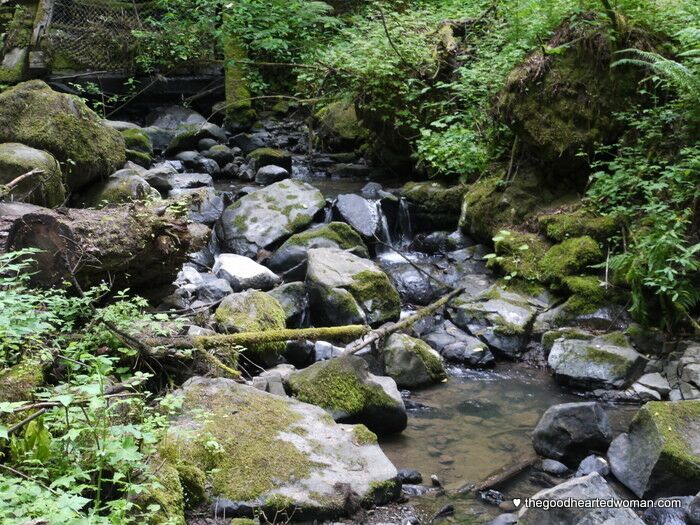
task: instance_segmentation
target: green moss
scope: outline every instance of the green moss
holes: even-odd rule
[[[630,343],[626,336],[620,332],[610,332],[600,336],[605,342],[610,344],[614,346],[625,347],[629,347]]]
[[[253,519],[247,518],[235,518],[231,520],[230,525],[260,525],[259,521],[257,521]]]
[[[253,109],[244,63],[247,58],[244,46],[236,37],[229,35],[224,41],[225,77],[225,97],[226,103],[225,110],[226,120],[232,123],[245,124],[252,123],[255,117],[255,113]]]
[[[46,207],[55,207],[63,204],[66,198],[66,190],[64,184],[63,175],[59,164],[50,154],[44,151],[36,151],[24,145],[15,143],[0,144],[0,193],[2,193],[1,185],[7,183],[34,169],[39,169],[43,171],[19,184],[4,198],[11,196],[12,200],[18,200]]]
[[[606,294],[606,290],[603,286],[599,278],[594,276],[569,276],[562,280],[565,287],[573,294],[581,298],[584,298],[592,304],[601,304],[604,299]]]
[[[262,147],[264,148],[259,148],[249,153],[247,157],[252,159],[259,160],[271,159],[274,160],[282,160],[290,158],[290,154],[283,150],[267,147]]]
[[[392,480],[378,481],[374,481],[370,483],[368,492],[362,502],[363,506],[368,507],[383,504],[397,498],[401,489],[401,485],[397,478]]]
[[[587,346],[583,353],[583,358],[588,362],[604,366],[609,368],[613,374],[620,376],[626,375],[629,367],[629,363],[625,358],[609,352],[595,346]]]
[[[182,488],[184,505],[186,509],[193,509],[206,500],[206,474],[197,466],[179,462],[176,466]]]
[[[127,160],[133,162],[138,165],[147,169],[151,166],[153,162],[153,158],[150,154],[128,149],[125,151]]]
[[[432,350],[428,344],[419,339],[406,336],[401,341],[405,350],[415,354],[419,357],[424,364],[432,381],[436,382],[440,382],[446,379],[447,377],[441,357]]]
[[[367,247],[358,233],[346,223],[338,222],[332,222],[321,227],[308,230],[294,235],[287,240],[282,247],[287,246],[295,246],[310,247],[315,245],[315,241],[322,239],[326,239],[332,241],[341,249],[358,249],[360,253],[355,254],[369,257]]]
[[[301,418],[286,402],[268,395],[262,402],[259,394],[252,394],[241,389],[226,389],[215,395],[194,386],[188,390],[183,403],[183,411],[194,410],[203,414],[195,429],[179,429],[168,433],[165,444],[169,449],[169,458],[175,457],[178,462],[196,466],[205,472],[212,495],[221,496],[234,501],[254,501],[284,483],[306,478],[317,464],[309,460],[307,456],[281,435],[291,430]],[[281,502],[275,496],[272,501]]]
[[[157,486],[153,487],[140,497],[140,505],[143,509],[150,505],[158,505],[160,509],[148,522],[154,525],[185,525],[184,512],[184,501],[183,490],[177,470],[171,464],[162,463],[155,474]]]
[[[375,320],[371,320],[370,324],[375,324],[381,321],[385,321],[396,319],[400,316],[400,298],[398,293],[391,283],[388,277],[384,272],[380,271],[365,270],[354,275],[352,283],[346,287],[358,304],[365,306],[366,310],[378,311],[378,318]]]
[[[340,357],[308,368],[291,376],[289,381],[289,385],[294,395],[302,401],[319,406],[333,413],[356,415],[361,413],[369,406],[394,406],[395,402],[379,385],[373,386],[364,384],[358,376],[356,369],[348,358]]]
[[[447,187],[440,183],[436,182],[407,182],[403,188],[403,195],[410,201],[423,210],[441,214],[448,213],[452,213],[456,215],[460,213],[463,198],[467,189],[464,185],[459,185]]]
[[[151,155],[153,154],[153,146],[150,138],[142,129],[132,129],[121,130],[121,134],[124,139],[125,143],[127,149]]]
[[[361,424],[354,425],[352,430],[353,434],[353,439],[354,443],[360,446],[365,445],[378,444],[377,435],[368,429],[365,425]]]
[[[588,236],[600,242],[605,241],[619,230],[619,221],[613,216],[598,216],[582,208],[572,211],[565,211],[553,214],[547,214],[537,217],[540,227],[547,237],[560,242],[570,238]]]
[[[561,243],[550,248],[541,260],[539,265],[542,277],[546,282],[559,283],[566,277],[580,272],[584,270],[589,266],[601,261],[603,257],[602,251],[595,240],[588,236],[584,236],[565,240]]]
[[[329,135],[334,138],[336,137],[348,141],[359,141],[367,136],[367,131],[360,124],[354,106],[352,102],[342,101],[337,101],[326,106],[318,111],[315,116],[322,128],[322,132]]]
[[[562,338],[566,339],[589,340],[593,337],[591,335],[572,328],[562,328],[564,329],[552,330],[547,332],[542,335],[542,346],[547,354],[556,340]]]
[[[535,281],[540,279],[540,262],[548,248],[548,244],[539,236],[532,233],[504,230],[494,237],[494,247],[497,257],[489,260],[487,266],[499,269],[507,275],[516,275],[523,279]]]
[[[34,392],[44,384],[44,365],[40,360],[28,358],[24,358],[21,362],[0,372],[0,402],[8,402],[27,401],[31,399]]]

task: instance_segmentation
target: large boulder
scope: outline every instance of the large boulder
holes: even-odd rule
[[[79,189],[91,181],[109,176],[122,166],[126,160],[124,140],[118,131],[104,125],[101,119],[77,97],[56,92],[41,80],[31,80],[0,93],[0,142],[19,142],[38,149],[46,150],[64,165],[67,185],[72,190]]]
[[[399,388],[414,388],[444,381],[447,377],[441,356],[425,342],[402,333],[395,333],[388,338],[381,352],[381,357],[386,375],[395,380]]]
[[[367,363],[364,359],[354,356],[346,356],[318,362],[311,366],[290,376],[288,383],[290,390],[299,400],[319,406],[327,410],[337,422],[362,423],[375,433],[382,434],[401,432],[407,427],[407,416],[404,403],[393,379],[374,375],[369,372]]]
[[[310,296],[312,317],[315,324],[323,324],[330,326],[352,324],[368,324],[374,326],[389,321],[398,319],[400,312],[400,297],[387,276],[374,262],[357,256],[347,251],[333,248],[316,248],[308,251],[308,265],[306,281]]]
[[[227,333],[252,332],[282,329],[286,327],[286,313],[277,300],[266,293],[254,290],[244,291],[226,296],[213,314],[219,331]],[[246,353],[247,357],[265,366],[274,366],[277,362],[278,355],[284,350],[286,344],[282,343],[267,343],[248,345]]]
[[[564,330],[545,334],[545,352],[550,344],[547,361],[554,373],[556,380],[563,384],[583,389],[619,389],[627,386],[642,374],[647,360],[633,348],[626,337],[618,332],[597,336],[582,331]],[[550,342],[553,337],[558,337]]]
[[[186,493],[202,494],[218,518],[253,517],[256,512],[264,511],[270,516],[286,513],[298,519],[311,520],[335,517],[345,514],[348,494],[354,494],[365,505],[386,503],[397,497],[400,489],[395,468],[377,445],[376,436],[362,426],[340,425],[332,421],[322,409],[290,398],[273,395],[228,379],[195,377],[189,380],[174,395],[183,402],[159,447],[159,453],[167,465],[175,466]]]
[[[217,234],[224,248],[232,252],[252,257],[256,256],[259,250],[272,248],[276,244],[310,224],[313,218],[325,205],[325,199],[319,190],[309,184],[295,180],[286,180],[271,185],[244,196],[226,209],[217,225]]]
[[[285,311],[287,327],[292,328],[301,327],[308,324],[308,318],[309,302],[307,290],[304,282],[291,282],[282,285],[267,292],[277,300]]]
[[[464,365],[479,367],[488,367],[495,364],[495,358],[485,343],[461,330],[449,320],[445,320],[436,323],[424,332],[421,332],[420,337],[434,349],[447,361]]]
[[[62,172],[60,166],[56,160],[50,153],[17,143],[5,143],[0,145],[0,187],[36,169],[36,174],[21,180],[7,195],[0,195],[2,197],[17,201],[22,201],[46,207],[55,207],[61,205],[66,198]]]
[[[285,169],[288,173],[292,173],[292,154],[283,150],[266,147],[256,149],[248,154],[247,159],[254,173],[256,173],[258,169],[264,166],[274,165]]]
[[[334,213],[342,220],[347,223],[361,235],[367,239],[373,239],[379,230],[381,218],[378,203],[370,201],[356,194],[342,194],[337,197],[334,207]]]
[[[136,201],[142,201],[148,199],[156,199],[160,198],[160,193],[149,185],[140,175],[137,171],[130,169],[122,169],[106,178],[108,179],[101,180],[87,187],[81,194],[79,201],[80,205],[86,207],[102,207],[112,204],[119,204]]]
[[[268,290],[279,284],[280,278],[270,270],[247,257],[233,254],[222,254],[217,257],[212,271],[219,277],[228,281],[235,292],[249,289]]]
[[[608,501],[621,499],[598,473],[592,473],[582,477],[577,477],[549,489],[543,490],[532,496],[531,500],[542,500],[542,505],[532,504],[521,509],[518,515],[517,525],[581,525],[585,524],[634,525],[644,525],[643,521],[629,508],[617,508],[613,505],[596,507],[592,506],[563,505],[561,500],[567,500],[590,501],[594,499]]]
[[[449,304],[448,313],[453,323],[486,342],[493,351],[510,358],[518,356],[528,342],[531,327],[539,307],[529,298],[513,291],[509,291],[495,285],[475,297],[470,297],[468,293],[458,297]]]
[[[346,151],[355,149],[358,146],[367,138],[368,132],[361,126],[353,103],[346,101],[337,101],[326,106],[317,112],[315,116],[318,123],[318,134],[322,141],[325,147],[333,151]]]
[[[356,255],[367,258],[369,257],[368,250],[361,237],[347,224],[339,222],[332,222],[315,228],[310,229],[292,236],[283,243],[273,254],[268,263],[271,269],[283,275],[286,280],[295,279],[304,279],[306,275],[307,259],[308,250],[314,248],[337,248],[343,250],[352,250]]]
[[[467,188],[462,185],[447,187],[437,182],[409,182],[403,188],[403,195],[411,204],[412,208],[411,213],[414,220],[412,222],[418,231],[426,231],[438,229],[453,229],[458,225],[462,204],[462,199]]]
[[[670,402],[649,402],[638,411],[630,426],[629,432],[619,435],[612,443],[608,451],[608,458],[612,472],[615,476],[619,480],[640,498],[690,495],[700,491],[700,400]]]
[[[605,451],[612,440],[612,430],[607,415],[600,404],[593,402],[556,404],[548,409],[537,424],[533,434],[533,445],[538,454],[544,457],[556,460],[575,468],[591,451]]]

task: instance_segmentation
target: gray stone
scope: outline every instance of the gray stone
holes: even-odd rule
[[[267,185],[287,179],[290,177],[290,173],[285,169],[281,167],[273,165],[267,165],[269,166],[264,166],[258,169],[255,178],[256,184]]]
[[[287,318],[287,327],[292,328],[298,328],[306,325],[308,320],[309,300],[305,284],[302,282],[291,282],[277,287],[269,291],[270,295],[277,299],[285,311]]]
[[[214,264],[213,271],[217,276],[224,279],[229,282],[234,291],[240,291],[249,289],[270,290],[280,282],[280,278],[270,270],[247,257],[234,254],[222,254],[217,256]]]
[[[218,278],[216,279],[210,279],[205,281],[197,288],[196,295],[197,299],[204,302],[206,304],[213,304],[234,292],[234,291],[229,283],[226,279]]]
[[[434,350],[426,343],[420,340],[401,333],[394,333],[387,339],[381,351],[381,356],[386,374],[395,380],[399,388],[414,388],[440,382],[446,379],[447,377],[440,354]]]
[[[103,119],[102,123],[106,126],[121,132],[128,129],[141,129],[138,125],[134,123],[125,121],[117,121],[113,120]]]
[[[354,194],[344,194],[338,196],[335,204],[334,209],[340,219],[346,222],[365,238],[373,239],[378,230],[380,222],[380,216],[377,202],[369,201],[358,195]]]
[[[164,129],[171,130],[176,130],[184,125],[197,124],[202,124],[206,123],[206,119],[202,115],[191,109],[180,106],[171,105],[158,107],[154,109],[145,117],[145,126],[153,126]]]
[[[212,225],[218,221],[222,215],[224,210],[224,199],[212,187],[205,187],[204,188],[182,189],[177,189],[171,190],[168,194],[168,198],[185,199],[189,207],[188,218],[191,222]]]
[[[422,483],[423,479],[421,473],[414,469],[398,469],[398,477],[402,484],[418,484]]]
[[[600,404],[593,402],[556,404],[548,409],[537,424],[533,434],[533,445],[538,454],[544,457],[554,459],[572,467],[576,466],[592,451],[604,452],[613,438],[612,430],[607,415]]]
[[[604,477],[610,473],[610,468],[608,463],[604,458],[594,455],[590,455],[583,459],[574,475],[576,477],[581,477],[595,472]]]
[[[89,186],[82,194],[80,200],[80,204],[87,207],[100,207],[109,204],[116,204],[144,200],[150,198],[160,199],[160,193],[153,188],[134,170],[119,170],[103,181],[100,181]]]
[[[342,355],[344,349],[341,347],[335,346],[328,342],[322,341],[317,341],[314,345],[314,361],[324,361],[338,357]]]
[[[541,463],[541,470],[549,474],[560,477],[568,475],[570,473],[570,469],[567,466],[560,462],[552,459],[544,459]]]
[[[667,379],[657,372],[658,373],[648,373],[641,376],[637,381],[639,384],[656,391],[662,396],[666,396],[671,392],[671,388]]]
[[[495,359],[487,345],[480,340],[468,334],[449,321],[444,321],[434,326],[429,332],[421,333],[421,338],[442,355],[447,361],[476,367],[487,367],[495,365]]]
[[[657,501],[657,506],[649,508],[642,514],[642,519],[646,525],[699,525],[692,520],[689,514],[690,510],[688,505],[693,501],[693,496],[686,496],[675,498],[661,498]],[[670,508],[665,501],[670,499],[675,500],[682,504],[678,507]],[[663,505],[659,504],[663,502]]]
[[[234,160],[234,153],[229,147],[222,144],[215,144],[210,148],[202,153],[203,156],[216,162],[220,168],[224,168],[228,164]]]

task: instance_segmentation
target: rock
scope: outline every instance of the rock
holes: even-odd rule
[[[544,254],[539,263],[541,279],[545,282],[560,283],[568,276],[579,274],[586,270],[590,266],[600,262],[603,258],[603,254],[597,242],[587,235],[568,239],[552,247]]]
[[[260,249],[267,249],[310,224],[313,218],[325,206],[325,199],[319,190],[306,183],[295,180],[285,180],[266,187],[244,196],[226,209],[217,228],[217,234],[224,248],[238,254],[255,257]]]
[[[148,170],[143,171],[140,175],[142,177],[148,182],[150,186],[154,188],[163,194],[167,194],[173,187],[171,177],[177,174],[175,168],[168,164],[155,166]]]
[[[588,455],[590,451],[605,451],[612,440],[612,430],[607,415],[600,404],[593,402],[556,404],[548,409],[537,424],[533,434],[533,445],[538,454],[547,458],[555,459],[569,466],[575,466]]]
[[[191,337],[204,336],[216,335],[215,331],[210,329],[194,325],[189,326],[187,331],[187,335]]]
[[[486,342],[493,351],[510,358],[518,356],[524,348],[528,340],[531,326],[538,309],[524,296],[495,285],[473,298],[466,294],[460,296],[451,302],[448,308],[449,315],[454,324]]]
[[[285,397],[275,396],[228,379],[195,377],[189,380],[174,395],[184,402],[169,427],[165,438],[159,447],[168,464],[177,466],[182,481],[196,479],[198,488],[204,493],[216,516],[220,518],[252,517],[254,510],[262,510],[271,515],[284,512],[308,519],[335,517],[343,512],[348,493],[356,494],[358,499],[369,504],[384,504],[397,497],[400,489],[396,470],[377,445],[375,436],[364,427],[336,424],[319,408]],[[197,472],[197,476],[183,474]]]
[[[644,525],[641,520],[630,508],[590,508],[574,506],[567,507],[552,505],[547,508],[534,506],[524,507],[518,513],[518,525],[580,525],[585,524]],[[621,499],[598,473],[593,473],[586,476],[574,478],[552,488],[541,491],[534,495],[531,499],[540,500],[565,500],[570,498],[576,500],[589,500],[593,499],[616,500]]]
[[[421,334],[422,339],[441,354],[444,359],[450,362],[477,367],[487,367],[495,365],[495,358],[485,343],[461,330],[450,321],[446,320],[435,326],[431,331]]]
[[[688,504],[687,513],[687,518],[689,525],[700,525],[700,496],[696,495]]]
[[[218,221],[222,215],[224,210],[224,199],[211,187],[204,188],[182,189],[176,189],[172,190],[168,193],[168,197],[180,200],[188,207],[188,217],[191,222],[212,225]]]
[[[268,290],[279,284],[280,278],[270,270],[247,257],[233,254],[222,254],[217,257],[212,271],[219,277],[227,280],[231,285],[234,291],[240,291],[249,289]]]
[[[550,330],[560,327],[571,327],[583,330],[602,331],[606,332],[614,330],[619,331],[625,331],[630,322],[629,314],[624,306],[614,304],[592,305],[574,295],[564,303],[539,314],[533,326],[533,334],[542,334]]]
[[[648,508],[642,515],[642,519],[646,525],[697,525],[690,519],[689,512],[689,505],[692,501],[693,497],[685,496],[687,497],[669,498],[680,502],[680,506],[672,508],[666,498],[662,498],[656,502],[657,506]]]
[[[207,173],[171,173],[168,177],[168,181],[172,189],[191,189],[207,187],[213,187],[213,179],[211,175]]]
[[[145,126],[152,126],[168,130],[176,130],[181,127],[187,125],[203,124],[207,122],[202,115],[191,109],[180,106],[173,105],[157,107],[153,110],[145,117]]]
[[[583,459],[574,475],[576,477],[582,477],[595,472],[604,477],[610,473],[610,468],[608,462],[601,457],[594,455],[590,455]]]
[[[377,203],[369,201],[355,194],[338,195],[334,208],[335,212],[340,219],[346,222],[366,239],[374,239],[374,235],[378,232],[380,221],[380,216]]]
[[[164,152],[176,134],[176,130],[169,130],[153,126],[149,126],[140,129],[149,137],[153,146],[154,152],[159,154]]]
[[[244,291],[226,296],[215,312],[214,318],[220,331],[226,333],[250,332],[283,329],[286,327],[285,322],[286,315],[278,301],[266,293],[254,290]],[[246,353],[247,357],[258,363],[268,367],[276,365],[279,354],[285,349],[285,343],[268,343],[247,345]]]
[[[511,513],[506,513],[500,515],[488,523],[488,525],[516,525],[518,522],[518,515]]]
[[[18,142],[34,148],[49,151],[64,167],[67,186],[74,191],[97,179],[105,178],[120,168],[126,161],[124,141],[119,132],[102,124],[102,120],[77,97],[56,92],[41,80],[32,80],[17,85],[0,93],[0,143]]]
[[[549,474],[560,477],[566,476],[570,474],[570,470],[567,466],[560,462],[552,459],[544,459],[541,464],[541,470]]]
[[[214,161],[223,169],[228,164],[234,160],[234,152],[228,146],[221,144],[215,144],[202,153],[203,156]],[[212,139],[202,139],[205,140],[214,140]]]
[[[318,123],[318,134],[325,148],[331,151],[351,151],[360,145],[367,137],[367,132],[361,125],[352,102],[342,101],[337,101],[325,106],[316,113],[315,118]]]
[[[196,294],[197,299],[207,304],[213,304],[234,292],[228,280],[219,278],[205,280],[197,289]]]
[[[657,392],[663,397],[667,396],[671,390],[668,380],[659,373],[650,373],[642,375],[637,381],[639,384]]]
[[[423,480],[421,473],[419,471],[412,469],[398,469],[398,477],[399,481],[403,484],[421,484]]]
[[[307,325],[308,318],[309,300],[305,284],[302,282],[291,282],[280,286],[269,291],[269,294],[276,299],[284,309],[286,316],[286,325],[290,328],[298,328]]]
[[[368,365],[362,358],[354,356],[346,356],[316,363],[306,369],[292,375],[289,379],[290,390],[299,400],[320,406],[325,409],[339,422],[359,422],[365,424],[371,431],[381,434],[400,432],[406,427],[407,417],[404,404],[393,380],[385,377],[374,376],[368,372]]]
[[[258,169],[255,178],[256,184],[267,185],[287,179],[290,177],[290,173],[285,169],[281,167],[273,165],[267,165],[269,166],[264,166]]]
[[[289,173],[292,173],[292,157],[291,153],[278,149],[263,147],[250,152],[247,156],[247,160],[251,161],[251,165],[253,172],[257,172],[260,167],[271,165],[278,166],[284,169]]]
[[[217,141],[213,139],[209,138],[203,138],[198,142],[197,146],[198,152],[199,150],[202,154],[203,153],[207,151],[211,148],[218,145]]]
[[[268,138],[269,137],[259,134],[251,134],[241,133],[232,137],[230,141],[231,146],[239,147],[244,155],[247,155],[257,149],[265,148]]]
[[[630,426],[629,432],[619,435],[612,443],[608,451],[608,458],[612,472],[618,480],[626,486],[640,498],[687,495],[700,491],[700,401],[680,401],[676,402],[650,402],[640,408]]]
[[[129,128],[120,132],[125,142],[126,154],[128,159],[147,169],[152,164],[154,151],[153,144],[150,136],[139,128]]]
[[[153,188],[135,171],[125,169],[115,173],[105,180],[96,183],[88,187],[82,194],[80,201],[81,205],[85,207],[102,207],[108,204],[117,204],[135,201],[139,201],[151,198],[160,198],[160,194]]]
[[[459,221],[463,196],[466,190],[465,186],[461,185],[446,187],[440,183],[434,182],[410,182],[403,186],[403,196],[413,205],[412,216],[413,222],[419,231],[442,230],[454,230],[457,226]]]
[[[138,125],[134,123],[125,121],[117,121],[113,120],[103,119],[102,123],[106,126],[116,130],[117,131],[121,132],[128,129],[140,129]]]
[[[269,265],[272,270],[283,275],[286,280],[295,279],[304,279],[306,275],[308,250],[314,248],[337,248],[343,250],[352,250],[354,254],[362,257],[369,258],[369,254],[366,246],[359,235],[347,224],[339,222],[331,222],[294,235],[282,244],[279,249],[275,251],[269,261]]]
[[[440,355],[426,343],[405,334],[395,333],[388,338],[381,352],[381,356],[386,374],[395,380],[399,388],[413,388],[440,382],[447,378]]]
[[[179,127],[175,135],[169,143],[165,153],[168,155],[187,150],[196,149],[200,140],[204,138],[209,138],[221,143],[226,142],[226,135],[223,129],[216,125],[208,122],[200,124],[188,124]]]
[[[332,345],[333,344],[323,341],[317,341],[314,345],[313,349],[314,351],[314,361],[324,361],[338,357],[343,354],[344,348]]]
[[[556,380],[563,384],[584,389],[619,389],[631,384],[643,371],[647,360],[634,350],[625,336],[616,332],[598,336],[583,332],[577,332],[571,336],[560,337],[553,342],[547,358],[548,365],[552,368]]]
[[[17,143],[5,143],[0,145],[0,185],[4,185],[34,170],[41,170],[41,172],[24,179],[11,190],[9,194],[3,196],[3,199],[26,202],[49,208],[59,206],[65,201],[66,195],[61,168],[58,162],[50,153]]]
[[[306,282],[310,297],[313,324],[331,326],[364,323],[375,326],[385,322],[398,319],[400,312],[400,297],[384,272],[373,262],[359,257],[348,252],[333,248],[315,248],[308,251],[308,265]]]
[[[206,173],[210,175],[215,175],[219,173],[220,169],[217,163],[213,160],[205,157],[194,151],[182,151],[175,156],[175,159],[183,163],[186,168],[197,172]]]

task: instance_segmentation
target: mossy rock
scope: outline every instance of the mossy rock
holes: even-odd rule
[[[145,492],[136,496],[136,504],[143,510],[152,505],[156,505],[160,507],[154,515],[150,515],[148,523],[154,525],[186,525],[184,513],[185,507],[184,493],[177,468],[161,459],[156,466],[154,461],[149,465],[154,471],[154,483],[146,488]],[[160,458],[156,455],[153,459]]]
[[[361,358],[354,356],[345,356],[319,362],[290,376],[288,383],[291,393],[300,400],[323,408],[329,412],[337,422],[361,423],[377,434],[400,432],[406,427],[407,419],[404,404],[393,380],[375,376],[369,373],[367,363]]]
[[[613,441],[608,452],[608,457],[613,475],[640,498],[654,498],[696,493],[700,488],[700,400],[670,402],[650,402],[640,408],[630,426],[629,433],[622,434]]]
[[[599,242],[604,242],[618,232],[620,228],[619,220],[615,217],[610,215],[598,216],[582,208],[572,211],[563,211],[556,213],[539,215],[537,219],[541,230],[548,238],[559,242],[576,237],[588,236]]]
[[[105,178],[121,167],[126,160],[124,140],[118,132],[104,125],[99,117],[77,97],[56,92],[41,80],[33,80],[18,85],[0,94],[0,142],[17,142],[48,151],[62,164],[68,187],[73,191],[96,179]]]
[[[78,202],[83,206],[99,208],[109,205],[143,201],[149,199],[153,199],[160,198],[160,194],[154,189],[140,176],[136,170],[124,169],[115,173],[105,180],[96,182],[84,190]]]
[[[244,291],[226,296],[214,313],[214,318],[220,331],[227,333],[233,333],[282,329],[286,327],[286,313],[277,300],[269,294],[255,290]],[[279,343],[267,343],[248,346],[246,352],[247,357],[264,366],[274,366],[277,362],[279,354],[285,350],[285,342]]]
[[[153,163],[153,159],[152,155],[138,151],[134,150],[127,149],[126,152],[127,161],[133,162],[133,163],[146,169],[149,169]]]
[[[343,151],[352,150],[360,146],[368,137],[368,132],[360,122],[353,103],[349,101],[336,101],[322,108],[316,113],[315,118],[318,123],[318,134],[326,148],[335,151]]]
[[[124,139],[126,148],[135,151],[151,155],[153,154],[153,144],[150,136],[140,129],[136,128],[121,130],[121,134]]]
[[[592,265],[601,262],[603,258],[603,254],[597,242],[588,236],[568,239],[550,248],[540,261],[539,265],[543,281],[553,283],[560,283],[568,276],[574,275],[582,272]]]
[[[461,211],[462,203],[467,187],[463,185],[446,186],[437,182],[410,182],[405,184],[402,191],[403,195],[413,206],[412,214],[416,217],[415,223],[425,230],[438,229],[453,229],[458,225]]]
[[[45,384],[44,370],[45,364],[39,359],[25,357],[18,364],[0,371],[0,402],[8,402],[29,401],[36,390]]]
[[[159,455],[181,473],[192,467],[205,474],[206,500],[213,506],[225,509],[227,518],[248,519],[258,511],[294,512],[295,519],[310,520],[337,517],[343,513],[346,494],[343,487],[348,487],[361,498],[373,498],[378,496],[377,486],[388,482],[394,485],[394,493],[386,494],[379,503],[386,503],[398,495],[397,472],[376,443],[367,439],[357,442],[355,429],[351,426],[335,424],[322,409],[285,397],[275,396],[230,380],[195,377],[187,381],[174,395],[182,400],[182,405],[159,446]]]
[[[66,195],[61,167],[56,160],[50,153],[17,143],[0,144],[0,199],[8,199],[27,202],[49,208],[59,206],[65,201]],[[2,186],[35,169],[42,172],[24,180],[7,194],[2,191]]]
[[[487,267],[499,269],[508,276],[517,277],[529,281],[541,281],[540,263],[549,247],[545,240],[537,234],[512,230],[501,230],[494,238],[494,248],[496,256],[487,262]]]
[[[292,174],[292,155],[287,151],[279,149],[265,147],[253,150],[246,157],[253,162],[253,172],[264,166],[271,165],[282,167]]]
[[[228,35],[225,39],[223,48],[225,63],[224,75],[225,103],[222,110],[227,123],[236,126],[244,126],[252,124],[255,120],[256,114],[252,106],[251,94],[248,83],[246,70],[244,62],[248,59],[244,44],[233,35]]]
[[[442,357],[425,342],[405,334],[397,333],[390,336],[387,340],[381,352],[381,357],[386,375],[394,379],[399,388],[414,388],[441,382],[447,379]]]

